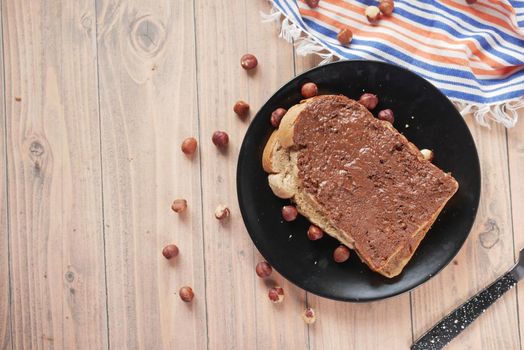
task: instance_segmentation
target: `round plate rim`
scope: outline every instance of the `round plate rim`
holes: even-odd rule
[[[348,298],[305,288],[302,284],[295,281],[285,272],[277,270],[279,274],[292,284],[308,292],[321,297],[333,300],[347,302],[362,303],[388,299],[414,290],[422,285],[440,273],[457,255],[464,245],[477,218],[482,186],[482,177],[479,157],[477,148],[470,130],[464,119],[447,96],[428,80],[414,72],[404,67],[394,64],[373,60],[343,60],[314,67],[290,79],[274,92],[261,106],[253,118],[245,133],[238,155],[236,176],[237,198],[241,214],[244,224],[252,242],[266,261],[273,267],[273,264],[265,253],[265,249],[256,243],[256,237],[253,236],[251,228],[252,225],[247,218],[242,197],[242,191],[240,183],[241,167],[241,162],[246,155],[245,149],[248,135],[254,124],[253,122],[256,118],[260,118],[259,114],[274,96],[278,94],[290,84],[295,81],[302,79],[313,71],[323,69],[328,66],[343,65],[354,63],[373,64],[377,64],[404,71],[404,73],[414,76],[415,78],[424,80],[437,94],[441,95],[449,106],[456,111],[456,115],[465,128],[467,137],[471,139],[475,157],[474,162],[479,175],[476,201],[473,215],[473,219],[467,228],[467,233],[454,253],[449,256],[433,273],[420,280],[418,284],[402,288],[395,292],[383,296],[356,298]]]

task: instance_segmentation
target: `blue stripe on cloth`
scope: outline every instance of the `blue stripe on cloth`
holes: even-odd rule
[[[297,5],[296,0],[273,0],[274,5],[301,29],[311,34],[320,43],[337,55],[346,59],[374,59],[404,66],[412,70],[433,83],[450,98],[466,102],[483,103],[498,103],[518,98],[524,96],[524,39],[519,39],[497,29],[493,33],[493,28],[468,17],[464,19],[464,15],[441,4],[436,5],[442,12],[451,13],[458,22],[454,22],[450,17],[444,17],[428,8],[420,8],[421,1],[411,2],[405,1],[402,6],[397,6],[395,10],[396,15],[427,29],[436,28],[449,33],[459,39],[475,39],[481,49],[493,56],[508,62],[508,67],[523,67],[509,76],[485,79],[477,77],[466,67],[462,69],[451,64],[447,67],[438,66],[407,52],[403,52],[401,48],[395,48],[382,41],[376,40],[365,40],[358,37],[354,38],[349,48],[340,46],[336,40],[337,32],[324,25],[322,21],[301,16]],[[429,19],[408,11],[408,7],[431,14],[433,18]],[[474,32],[463,25],[465,20],[469,26],[477,28]],[[523,47],[522,51],[516,52],[514,45]],[[517,12],[524,7],[524,1],[522,1]],[[452,27],[451,23],[459,28],[459,30]],[[492,39],[491,44],[485,35]],[[506,52],[515,52],[514,56]],[[521,28],[515,35],[520,35]],[[449,24],[441,20],[449,20]]]

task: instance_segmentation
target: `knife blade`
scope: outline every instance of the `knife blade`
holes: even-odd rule
[[[479,292],[442,319],[442,320],[424,334],[411,346],[411,350],[440,350],[465,329],[476,319],[485,312],[487,308],[497,301],[500,297],[514,286],[524,277],[524,249],[520,251],[518,262],[511,269],[488,286]]]

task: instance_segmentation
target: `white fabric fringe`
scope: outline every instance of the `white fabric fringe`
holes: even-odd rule
[[[319,55],[323,60],[318,64],[321,65],[335,61],[343,58],[332,52],[313,36],[303,30],[274,6],[269,14],[260,11],[264,23],[273,22],[280,23],[281,27],[279,36],[295,46],[297,55],[305,56],[312,54]],[[478,123],[483,126],[490,127],[490,121],[498,122],[508,128],[514,127],[518,120],[518,109],[524,109],[524,95],[522,98],[495,104],[481,104],[469,103],[461,101],[453,101],[460,113],[464,116],[472,113]],[[284,18],[281,22],[282,16]]]

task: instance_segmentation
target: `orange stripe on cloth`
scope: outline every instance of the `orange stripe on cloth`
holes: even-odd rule
[[[420,41],[409,35],[410,32],[414,32],[421,36],[434,38],[450,44],[463,44],[468,47],[472,54],[480,58],[485,63],[492,67],[493,71],[489,70],[489,74],[494,75],[498,72],[507,72],[507,68],[506,64],[495,60],[489,56],[480,48],[476,44],[472,39],[458,39],[454,37],[450,37],[441,33],[434,32],[415,26],[410,23],[403,20],[398,17],[393,16],[387,19],[389,21],[407,30],[401,33],[406,36],[415,41],[420,42]],[[323,10],[345,18],[347,18],[367,26],[369,23],[365,18],[363,11],[365,10],[360,7],[355,6],[339,0],[323,0],[323,1],[343,8],[364,17],[362,21],[356,20],[348,16],[320,6]],[[421,42],[422,45],[435,48],[442,49],[442,47],[431,45]],[[446,47],[446,50],[461,52],[463,50]],[[310,11],[310,10],[299,8],[300,12],[306,11]],[[358,32],[358,27],[354,30]],[[336,26],[340,28],[340,24]]]
[[[464,5],[447,0],[441,0],[442,3],[461,11],[466,12],[484,20],[485,21],[489,22],[495,26],[497,25],[506,29],[510,31],[510,32],[514,32],[514,28],[505,21],[492,15],[476,10],[475,11],[475,6],[468,5],[466,4]]]
[[[431,61],[434,61],[446,64],[454,64],[458,66],[467,67],[476,75],[496,76],[501,74],[505,74],[516,67],[501,66],[500,68],[492,69],[486,69],[471,67],[468,60],[435,54],[431,54],[420,50],[412,45],[408,44],[401,40],[388,34],[376,32],[370,32],[363,30],[360,28],[354,28],[354,34],[370,39],[379,38],[394,44],[399,47],[414,55],[425,58]],[[301,14],[317,19],[329,24],[335,28],[339,28],[346,25],[339,21],[315,11],[306,9],[300,9]]]

